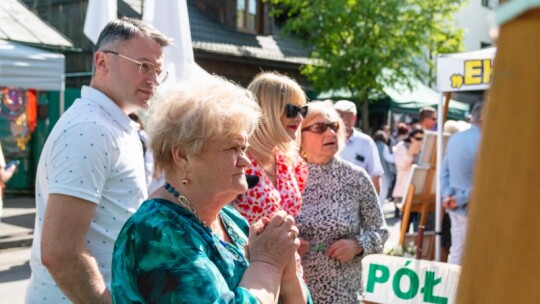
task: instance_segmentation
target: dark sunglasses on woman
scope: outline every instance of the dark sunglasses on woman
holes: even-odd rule
[[[308,110],[307,106],[299,107],[295,105],[289,104],[287,104],[285,108],[285,113],[287,118],[294,118],[300,113],[302,117],[305,117],[307,114],[307,110]]]
[[[304,128],[300,131],[303,131],[301,132],[308,131],[315,133],[320,134],[325,133],[328,128],[336,132],[339,130],[339,123],[337,122],[333,122],[329,123],[316,123]]]

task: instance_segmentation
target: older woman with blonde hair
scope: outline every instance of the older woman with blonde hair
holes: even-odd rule
[[[113,258],[112,283],[113,300],[118,303],[274,303],[280,299],[283,303],[306,303],[308,293],[295,273],[295,252],[299,245],[294,219],[282,212],[263,218],[250,227],[243,217],[227,204],[248,189],[244,173],[250,164],[246,154],[249,137],[258,124],[261,113],[251,93],[218,77],[209,76],[199,80],[179,86],[164,101],[153,106],[150,121],[150,143],[157,165],[163,170],[166,183],[151,196],[125,224],[117,239]]]
[[[300,154],[307,162],[309,174],[303,196],[303,204],[301,213],[296,219],[301,238],[310,243],[303,252],[302,265],[304,269],[304,276],[312,294],[315,303],[358,303],[362,301],[362,258],[369,254],[380,253],[389,234],[375,189],[367,172],[362,168],[339,158],[336,154],[345,142],[345,130],[343,122],[330,103],[324,102],[310,102],[308,106],[307,115],[301,125]]]
[[[261,179],[256,186],[237,198],[234,203],[235,208],[252,223],[265,216],[267,217],[279,210],[283,210],[294,217],[300,212],[302,201],[301,195],[307,174],[305,163],[298,155],[295,141],[299,127],[305,113],[306,96],[300,86],[292,79],[286,76],[270,72],[265,72],[256,76],[247,88],[254,93],[261,108],[263,117],[261,122],[249,140],[250,145],[247,155],[252,162],[250,167],[246,170],[247,174],[257,175]]]

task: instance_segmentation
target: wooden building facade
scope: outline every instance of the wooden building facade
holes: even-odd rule
[[[300,66],[307,62],[308,51],[298,41],[279,32],[279,27],[270,15],[269,4],[259,0],[187,0],[195,61],[208,72],[220,75],[246,86],[255,75],[262,71],[277,71],[296,79],[308,91],[310,86],[306,78],[299,73]],[[88,1],[84,0],[21,0],[35,13],[71,40],[80,52],[66,52],[66,86],[68,90],[78,90],[81,86],[89,83],[91,77],[93,45],[83,33],[83,29]],[[118,17],[126,16],[141,19],[144,8],[144,0],[118,0]]]

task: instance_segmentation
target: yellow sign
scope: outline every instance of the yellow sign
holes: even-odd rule
[[[493,71],[492,66],[492,59],[484,59],[480,60],[468,60],[464,61],[464,74],[454,74],[450,76],[451,83],[451,87],[458,89],[463,86],[480,85],[488,85],[491,83]]]

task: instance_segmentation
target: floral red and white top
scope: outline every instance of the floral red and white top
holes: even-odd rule
[[[307,176],[307,165],[298,155],[297,159],[289,160],[287,156],[277,150],[275,153],[276,165],[276,187],[264,173],[263,169],[249,152],[247,156],[251,161],[250,167],[246,170],[246,174],[255,175],[260,177],[258,184],[254,187],[248,190],[245,194],[239,195],[237,199],[233,202],[233,206],[252,224],[264,216],[269,217],[274,213],[280,210],[284,210],[291,216],[296,217],[300,212],[302,203],[302,199],[301,195],[305,187],[305,183]],[[295,164],[294,166],[289,164]]]

